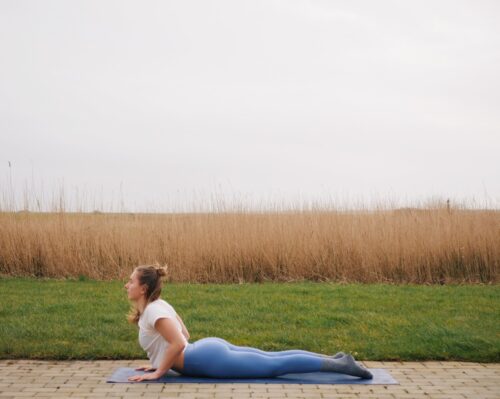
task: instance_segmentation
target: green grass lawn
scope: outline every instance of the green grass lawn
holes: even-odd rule
[[[267,350],[302,349],[330,354],[340,350],[351,353],[361,360],[456,360],[496,362],[500,361],[500,286],[443,286],[334,284],[306,282],[225,285],[167,284],[161,296],[174,306],[183,319],[191,335],[191,342],[207,336],[218,336],[238,345],[252,346]],[[122,282],[1,278],[0,283],[0,358],[63,359],[107,359],[146,358],[137,341],[137,327],[126,322],[129,305]]]

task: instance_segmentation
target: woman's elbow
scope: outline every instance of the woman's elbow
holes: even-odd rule
[[[179,352],[183,351],[186,348],[187,344],[185,341],[178,341],[173,345],[176,349]]]

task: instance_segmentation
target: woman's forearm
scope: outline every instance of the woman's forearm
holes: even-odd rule
[[[185,347],[185,343],[178,343],[176,344],[170,344],[167,349],[165,355],[156,372],[161,376],[162,376],[170,370],[174,363],[176,358],[181,354]]]

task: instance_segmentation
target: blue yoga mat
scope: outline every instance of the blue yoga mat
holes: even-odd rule
[[[328,372],[300,373],[283,375],[278,377],[268,378],[226,378],[222,379],[212,378],[205,378],[184,376],[171,370],[161,378],[156,380],[149,380],[138,382],[128,381],[128,377],[135,375],[141,375],[146,373],[143,371],[137,371],[133,368],[118,368],[107,381],[109,383],[218,383],[251,383],[258,384],[262,383],[271,384],[362,384],[379,385],[400,384],[384,369],[369,369],[373,375],[373,379],[363,379],[338,373]]]

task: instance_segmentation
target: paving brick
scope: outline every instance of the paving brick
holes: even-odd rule
[[[97,361],[93,362],[77,361],[0,360],[0,399],[34,397],[47,398],[51,397],[88,398],[165,398],[206,399],[210,398],[231,399],[260,399],[281,399],[286,398],[309,399],[336,398],[399,399],[412,398],[439,399],[443,398],[458,399],[470,398],[500,399],[500,364],[490,364],[459,362],[363,362],[369,368],[386,368],[399,381],[401,385],[346,385],[274,384],[162,384],[155,383],[125,384],[109,384],[104,381],[115,367],[134,367],[143,363],[136,361]]]

